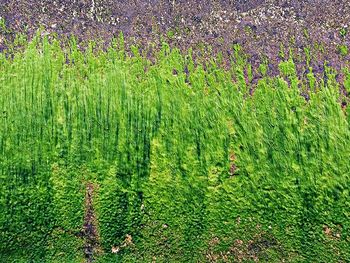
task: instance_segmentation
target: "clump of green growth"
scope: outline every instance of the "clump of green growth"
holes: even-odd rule
[[[348,68],[344,68],[343,70],[344,76],[345,74],[344,84],[345,90],[348,92],[350,92],[350,73]]]
[[[285,49],[283,44],[281,42],[280,47],[279,54],[279,58],[283,60],[285,59]]]
[[[167,32],[167,36],[169,39],[173,39],[175,35],[174,31],[170,30]]]
[[[345,262],[350,260],[349,169],[350,128],[348,115],[339,103],[339,85],[336,81],[335,71],[327,66],[323,81],[315,79],[310,68],[308,79],[310,88],[308,102],[301,96],[299,87],[302,79],[298,76],[292,56],[280,64],[280,75],[274,78],[267,76],[267,62],[261,65],[263,76],[256,85],[254,94],[249,93],[254,73],[241,46],[234,46],[231,66],[227,71],[219,66],[220,57],[211,59],[204,65],[194,60],[191,50],[185,56],[165,43],[152,63],[133,46],[133,56],[126,55],[122,33],[106,51],[100,51],[92,42],[83,52],[73,38],[69,47],[62,49],[58,41],[37,37],[22,50],[14,53],[12,58],[0,55],[0,262],[82,262],[84,253],[84,186],[89,182],[96,186],[93,202],[101,251],[95,254],[96,262],[204,262],[213,260],[227,262],[260,260],[268,262],[295,261]]]
[[[339,45],[337,49],[338,53],[342,56],[347,56],[349,52],[348,49],[347,45],[343,44]]]
[[[348,33],[348,29],[346,27],[342,27],[339,31],[339,35],[343,38],[345,38]]]
[[[310,67],[311,57],[311,52],[310,47],[306,47],[305,46],[304,51],[306,62],[307,67]]]
[[[307,77],[309,85],[309,88],[312,90],[310,91],[315,91],[317,81],[316,78],[313,73],[312,68],[313,67],[309,67],[309,72],[307,73]]]
[[[6,26],[6,23],[4,18],[0,17],[0,29],[2,33],[6,32],[8,30]]]

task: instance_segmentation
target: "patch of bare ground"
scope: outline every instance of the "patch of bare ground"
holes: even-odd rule
[[[95,189],[95,185],[89,182],[86,187],[85,206],[85,210],[84,223],[83,228],[82,235],[85,241],[84,246],[84,255],[87,263],[93,262],[97,254],[101,253],[100,240],[98,229],[98,224],[93,204],[93,200]]]
[[[206,257],[207,261],[212,263],[221,262],[242,262],[251,261],[258,262],[262,259],[269,259],[268,250],[274,250],[279,254],[283,254],[283,250],[277,240],[271,235],[265,232],[261,232],[254,235],[249,241],[244,241],[240,239],[236,239],[230,247],[225,251],[216,251],[216,247],[220,244],[221,240],[217,237],[212,238],[209,242],[209,248]]]

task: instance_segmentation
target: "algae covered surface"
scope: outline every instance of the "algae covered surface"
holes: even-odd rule
[[[89,1],[69,2],[63,1],[41,2],[1,1],[0,110],[0,262],[346,262],[350,260],[350,238],[349,233],[350,211],[349,191],[350,171],[350,123],[349,110],[350,72],[348,66],[348,38],[345,12],[337,21],[331,14],[347,9],[345,2],[305,1],[155,1],[145,2],[131,1],[109,2]],[[295,25],[295,31],[282,30],[285,16],[289,30],[293,29],[293,17],[307,22],[316,11],[320,13],[307,30],[300,31],[302,21]],[[281,22],[274,39],[269,37],[274,23],[263,24],[276,18]],[[216,17],[215,12],[229,13],[232,8],[232,18]],[[217,31],[213,32],[198,30],[206,23]],[[263,14],[248,25],[242,23],[259,13]],[[279,36],[282,31],[287,34],[288,44]],[[163,25],[159,24],[160,14],[166,14]],[[336,20],[337,28],[316,25],[331,25]],[[198,31],[193,31],[189,21],[195,24]],[[141,26],[149,21],[151,30]],[[125,23],[118,11],[130,20]],[[232,35],[223,36],[232,27]],[[245,37],[254,37],[255,41],[246,41]],[[334,32],[332,39],[325,32]],[[243,37],[233,41],[235,34]]]

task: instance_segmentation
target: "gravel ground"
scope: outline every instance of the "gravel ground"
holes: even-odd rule
[[[114,36],[118,35],[120,31],[124,32],[128,44],[139,43],[144,47],[151,43],[161,43],[160,35],[173,46],[177,46],[184,51],[191,47],[198,52],[208,52],[203,50],[203,46],[211,46],[214,52],[222,52],[225,56],[229,55],[233,44],[237,43],[242,44],[252,63],[257,66],[263,54],[271,60],[270,72],[276,72],[279,59],[278,55],[281,44],[292,48],[298,54],[302,54],[305,47],[309,47],[313,50],[323,50],[323,52],[314,52],[315,56],[314,69],[315,73],[323,71],[323,61],[327,60],[331,66],[339,68],[348,63],[350,56],[344,53],[340,55],[339,48],[350,45],[350,33],[346,34],[350,21],[350,1],[344,0],[228,0],[193,0],[189,1],[179,0],[70,0],[0,0],[0,16],[5,19],[7,27],[14,32],[25,32],[32,36],[41,25],[46,33],[57,32],[59,36],[68,36],[72,34],[78,36],[80,40],[97,39],[103,39],[107,43]],[[1,34],[0,39],[0,47],[4,45],[6,34]],[[301,57],[298,70],[306,70]]]

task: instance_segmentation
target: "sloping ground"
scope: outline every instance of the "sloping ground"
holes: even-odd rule
[[[314,48],[316,43],[320,43],[324,53],[318,54],[320,63],[314,67],[314,71],[322,71],[323,60],[328,60],[332,66],[339,67],[349,59],[347,52],[339,52],[340,47],[349,46],[349,37],[346,33],[350,18],[350,2],[345,0],[326,1],[322,0],[304,1],[294,0],[251,0],[221,1],[215,0],[191,1],[175,0],[119,1],[107,0],[39,1],[31,0],[27,1],[1,0],[0,16],[4,18],[8,27],[15,32],[26,32],[32,36],[41,25],[47,32],[56,32],[60,35],[67,35],[74,34],[82,40],[98,38],[108,40],[122,31],[128,39],[127,43],[141,43],[144,47],[148,43],[156,43],[160,40],[159,36],[163,35],[168,42],[185,50],[190,47],[200,51],[203,43],[210,44],[215,52],[221,51],[226,55],[231,49],[233,43],[240,43],[251,56],[251,62],[259,62],[262,55],[266,55],[270,58],[272,71],[276,69],[278,55],[281,44],[293,46],[296,51],[302,52],[304,48]],[[318,44],[315,49],[320,49]]]

